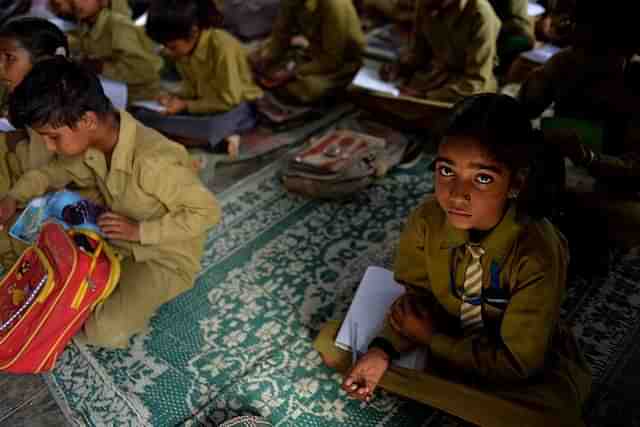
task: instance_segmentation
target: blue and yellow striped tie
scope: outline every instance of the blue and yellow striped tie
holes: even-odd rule
[[[484,249],[479,246],[468,245],[467,248],[471,255],[471,259],[465,273],[464,286],[460,311],[460,316],[461,326],[465,332],[474,330],[483,326],[481,307],[482,281],[483,271],[480,259],[484,253]]]

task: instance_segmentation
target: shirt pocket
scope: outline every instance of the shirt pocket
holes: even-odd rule
[[[482,317],[486,328],[490,336],[497,340],[500,340],[500,329],[504,315],[510,301],[510,295],[505,289],[491,287],[483,289],[481,300],[482,300]]]

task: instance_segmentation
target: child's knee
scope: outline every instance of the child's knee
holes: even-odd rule
[[[100,347],[109,348],[124,348],[128,347],[129,341],[132,336],[143,331],[146,327],[149,316],[145,319],[146,316],[127,316],[125,312],[111,311],[104,312],[99,309],[91,315],[84,325],[84,337],[81,338],[84,343]]]

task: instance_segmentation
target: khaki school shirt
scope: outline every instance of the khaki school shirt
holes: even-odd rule
[[[128,87],[129,101],[152,99],[159,93],[160,73],[163,63],[161,58],[154,52],[154,46],[141,27],[136,27],[130,18],[119,13],[115,13],[109,9],[103,9],[100,13],[96,22],[93,26],[83,25],[79,34],[79,49],[84,56],[105,61],[102,76],[127,83]]]
[[[460,327],[460,311],[465,272],[471,258],[465,245],[469,240],[468,234],[449,225],[445,213],[434,199],[429,199],[412,213],[401,235],[394,270],[396,280],[407,288],[407,292],[423,295],[435,319],[435,330],[430,347],[431,355],[457,372],[473,374],[495,383],[521,380],[540,372],[551,349],[552,338],[557,331],[560,314],[560,306],[564,297],[568,255],[566,242],[547,220],[521,224],[515,220],[515,208],[511,207],[497,226],[480,244],[485,251],[481,259],[483,270],[483,330],[464,337]],[[387,321],[382,334],[400,352],[409,350],[413,345],[392,329]],[[501,291],[496,289],[498,278]]]
[[[73,158],[58,158],[43,168],[31,171],[22,176],[10,191],[8,195],[20,202],[25,202],[44,193],[50,189],[59,189],[73,182],[80,188],[98,188],[106,204],[110,210],[140,223],[140,243],[134,243],[115,240],[110,242],[126,256],[132,255],[137,262],[152,261],[179,272],[187,274],[193,279],[199,270],[206,233],[209,228],[218,223],[221,217],[221,210],[215,198],[202,184],[192,169],[188,153],[184,147],[170,141],[159,133],[142,125],[126,112],[122,110],[119,137],[109,167],[103,153],[91,147],[84,154]]]
[[[446,102],[455,102],[469,95],[485,92],[496,92],[497,82],[493,71],[497,63],[497,40],[501,24],[492,7],[486,0],[456,0],[450,8],[433,17],[425,9],[425,0],[419,0],[416,8],[415,33],[413,48],[414,67],[417,71],[411,86],[427,89],[426,98]]]
[[[228,33],[222,30],[210,29],[202,32],[196,47],[191,55],[177,62],[177,68],[183,79],[181,91],[177,95],[188,100],[188,112],[197,114],[227,112],[243,102],[253,101],[261,97],[263,93],[253,80],[253,74],[248,62],[247,53],[238,40]]]
[[[310,42],[309,50],[311,60],[299,66],[296,71],[301,76],[320,74],[330,75],[340,71],[346,63],[361,62],[366,42],[359,18],[351,0],[284,0],[272,32],[269,47],[272,57],[276,61],[283,57],[289,48],[291,37],[298,35],[304,35]]]

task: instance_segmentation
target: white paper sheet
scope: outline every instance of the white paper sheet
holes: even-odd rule
[[[100,81],[106,96],[110,99],[113,105],[118,109],[125,109],[127,105],[128,95],[128,89],[125,83],[109,79],[101,76]]]
[[[354,86],[374,91],[388,94],[394,96],[399,96],[400,92],[398,88],[394,83],[383,81],[379,73],[382,64],[366,60],[363,66],[356,75],[352,83]]]
[[[166,111],[166,108],[158,102],[153,100],[149,100],[147,101],[141,101],[133,102],[131,106],[135,106],[147,109],[153,111],[157,112],[162,113]]]
[[[533,17],[539,16],[545,13],[545,8],[541,5],[537,3],[530,1],[528,3],[528,16]]]
[[[547,62],[554,55],[561,50],[561,48],[550,44],[545,44],[539,48],[538,48],[522,53],[521,56],[531,61],[536,63],[543,64]]]
[[[8,119],[4,118],[0,118],[0,132],[12,132],[16,130],[11,124]]]
[[[78,27],[76,23],[62,19],[57,16],[50,10],[45,6],[37,5],[32,7],[26,16],[31,16],[46,19],[58,27],[61,31],[65,32],[69,32],[74,30]]]
[[[356,293],[335,341],[335,346],[351,352],[354,332],[356,336],[358,354],[364,354],[367,350],[370,343],[382,328],[385,316],[392,303],[404,293],[404,287],[395,282],[391,271],[378,267],[373,266],[368,268]],[[393,362],[394,365],[415,370],[424,370],[426,355],[426,349],[419,349],[401,357]],[[357,323],[357,328],[353,327]]]
[[[146,11],[145,13],[136,19],[134,23],[136,26],[143,27],[146,25],[148,14]]]

